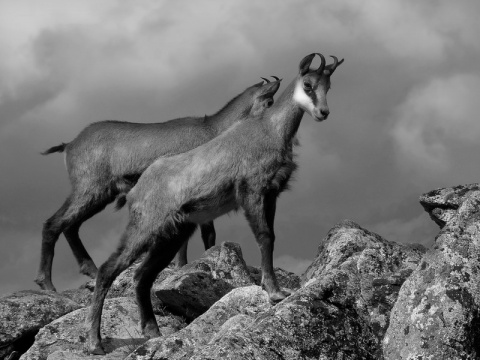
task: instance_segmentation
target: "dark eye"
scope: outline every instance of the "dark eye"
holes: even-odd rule
[[[311,91],[312,89],[312,85],[308,82],[304,82],[304,89],[307,91]]]
[[[274,102],[273,99],[269,99],[268,101],[267,99],[266,106],[267,108],[272,106]]]

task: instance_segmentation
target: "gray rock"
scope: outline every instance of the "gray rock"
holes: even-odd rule
[[[425,250],[420,246],[402,245],[390,242],[350,221],[344,221],[333,228],[320,245],[318,255],[303,277],[305,285],[280,303],[249,318],[246,313],[234,316],[224,323],[207,344],[197,348],[192,359],[328,359],[382,359],[381,339],[388,326],[389,312],[395,301],[401,284],[417,265]]]
[[[435,247],[428,251],[417,268],[402,286],[398,299],[391,313],[390,325],[383,342],[385,359],[478,359],[480,355],[480,194],[477,184],[453,188],[436,190],[420,197],[424,203],[433,204],[426,207],[438,224],[443,227],[436,239]]]
[[[20,358],[24,360],[35,360],[71,358],[89,358],[84,352],[87,333],[85,326],[85,319],[90,308],[82,308],[57,319],[41,329],[36,336],[34,345]],[[102,317],[102,327],[103,345],[108,354],[108,358],[121,358],[130,353],[146,341],[140,333],[138,324],[139,320],[138,309],[134,299],[127,297],[106,300]],[[156,317],[162,335],[169,335],[179,330],[186,325],[180,317],[169,315]]]
[[[474,184],[454,186],[456,187],[436,189],[420,196],[420,203],[429,214],[433,221],[442,228],[456,215],[459,207],[469,195],[473,191],[480,190],[480,184],[474,182]]]
[[[224,242],[220,245],[211,248],[199,259],[176,271],[169,277],[159,284],[155,284],[153,288],[155,294],[168,309],[191,320],[202,314],[217,301],[234,288],[255,284],[243,259],[240,245],[233,243]]]
[[[311,265],[302,276],[304,281],[321,277],[328,272],[337,271],[346,271],[352,287],[357,289],[355,301],[359,313],[374,331],[377,337],[379,347],[389,324],[390,312],[397,298],[401,285],[417,266],[426,250],[422,245],[405,245],[385,240],[379,235],[369,231],[349,220],[345,220],[333,227],[319,245],[317,256]]]
[[[25,290],[0,298],[0,317],[2,321],[0,325],[0,358],[8,357],[14,350],[20,354],[26,351],[33,342],[35,335],[41,327],[62,316],[81,307],[80,305],[66,297],[62,296],[55,292],[39,290]]]
[[[218,301],[206,312],[197,318],[186,327],[178,332],[167,337],[158,338],[150,340],[136,350],[128,359],[134,360],[169,359],[169,360],[182,359],[188,359],[197,351],[199,347],[206,344],[214,337],[227,331],[230,326],[226,329],[220,329],[224,324],[228,323],[230,319],[240,315],[242,316],[242,323],[246,323],[247,318],[253,320],[255,316],[271,308],[272,306],[269,301],[268,294],[258,286],[249,286],[234,289]]]
[[[255,316],[252,321],[245,317],[233,317],[223,325],[218,334],[206,345],[197,349],[191,360],[210,359],[267,360],[278,359],[288,360],[305,359],[377,359],[369,350],[375,346],[377,340],[370,327],[358,319],[359,315],[355,305],[356,290],[348,280],[348,273],[344,271],[336,271],[309,282],[295,293],[273,307]]]
[[[90,304],[92,299],[93,291],[88,289],[84,287],[81,287],[77,289],[71,289],[63,291],[60,294],[65,297],[66,297],[74,301],[83,307],[89,306]]]

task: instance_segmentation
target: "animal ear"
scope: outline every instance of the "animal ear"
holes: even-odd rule
[[[299,71],[302,76],[306,74],[309,70],[310,65],[312,61],[315,56],[315,53],[311,53],[313,54],[308,55],[302,59],[299,65]]]
[[[281,80],[277,81],[268,83],[263,86],[259,95],[263,98],[272,97],[273,97],[278,90],[280,86]]]
[[[250,87],[260,87],[265,83],[262,81],[260,82],[255,84]]]

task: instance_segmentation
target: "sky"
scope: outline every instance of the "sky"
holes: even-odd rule
[[[275,265],[300,274],[312,261],[322,238],[341,219],[350,219],[392,241],[432,245],[439,230],[417,201],[421,194],[436,188],[479,182],[478,155],[480,151],[480,70],[479,65],[480,2],[473,0],[448,1],[378,0],[201,1],[121,0],[42,0],[0,0],[0,246],[0,295],[37,287],[33,282],[39,265],[42,225],[62,204],[70,190],[63,154],[39,155],[42,150],[71,140],[90,122],[111,119],[139,122],[161,122],[179,117],[212,114],[262,76],[276,75],[284,79],[277,96],[297,74],[300,60],[313,51],[346,59],[332,77],[328,101],[331,113],[327,121],[318,123],[305,114],[298,133],[301,146],[297,148],[299,169],[289,191],[278,200],[276,222]],[[111,206],[84,224],[80,232],[82,240],[97,265],[101,265],[115,248],[128,220],[127,208],[117,212]],[[217,219],[217,242],[238,241],[248,264],[259,266],[259,250],[244,217],[240,212]],[[57,244],[52,277],[58,291],[76,287],[88,279],[78,273],[76,262],[62,235]],[[190,241],[189,260],[200,257],[203,245],[198,232]]]

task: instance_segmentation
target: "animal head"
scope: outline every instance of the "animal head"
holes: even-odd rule
[[[326,66],[326,61],[323,55],[319,53],[314,53],[303,58],[299,65],[299,73],[296,80],[293,99],[297,105],[312,116],[315,120],[320,121],[326,120],[330,112],[328,107],[326,95],[330,87],[330,77],[338,66],[343,63],[344,59],[339,61],[336,56],[331,56],[334,62]],[[320,66],[315,70],[310,69],[310,65],[315,55],[319,55],[321,62]]]
[[[268,108],[273,105],[273,97],[280,85],[281,79],[274,77],[277,81],[268,82],[262,81],[251,86],[246,89],[240,94],[231,100],[220,110],[215,114],[228,121],[245,118],[253,116],[253,117],[260,116]]]
[[[276,80],[272,82],[265,78],[261,78],[267,82],[256,84],[257,86],[254,90],[252,95],[253,99],[252,107],[251,108],[246,115],[256,117],[262,115],[265,111],[273,105],[274,101],[273,97],[278,90],[280,86],[282,80],[275,76],[271,76]]]

